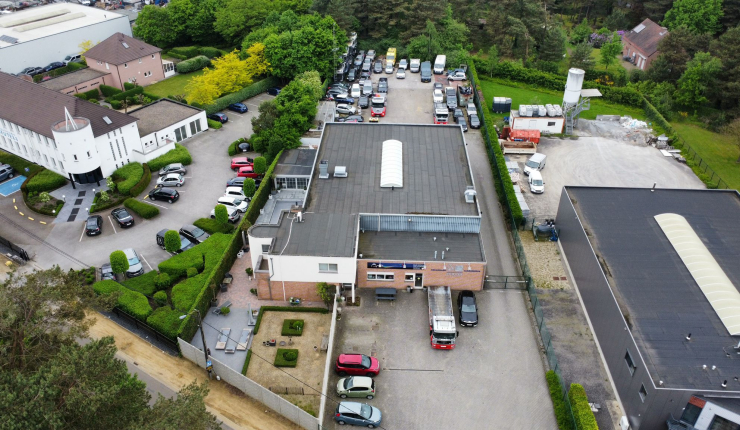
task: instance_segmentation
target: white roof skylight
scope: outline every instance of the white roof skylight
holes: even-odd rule
[[[388,140],[383,142],[382,153],[380,187],[403,187],[403,165],[402,142],[395,140]]]

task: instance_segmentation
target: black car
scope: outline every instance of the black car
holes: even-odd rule
[[[281,92],[281,88],[275,87],[271,88],[270,87],[267,91],[269,95],[273,95],[276,96]]]
[[[239,152],[249,152],[251,149],[251,145],[247,142],[243,142],[239,144],[237,146]]]
[[[217,121],[223,124],[227,122],[228,122],[228,116],[222,113],[213,113],[215,114],[208,115],[207,118],[212,120]]]
[[[178,254],[191,248],[196,245],[193,243],[184,236],[179,233],[180,244],[180,248],[174,252]],[[165,242],[165,235],[168,230],[164,229],[157,233],[156,238],[157,243],[162,249],[166,249]]]
[[[469,123],[471,128],[475,129],[479,129],[481,126],[480,120],[476,114],[472,114],[468,116]]]
[[[228,106],[228,109],[236,112],[243,113],[248,112],[248,108],[245,104],[241,103],[233,103]]]
[[[453,114],[453,118],[456,123],[457,123],[460,118],[464,118],[464,114],[461,108],[455,108]]]
[[[367,71],[362,71],[360,75],[360,78],[363,79],[369,79],[371,74],[369,70]]]
[[[179,199],[179,193],[175,190],[170,188],[160,187],[159,188],[155,188],[148,193],[149,199],[154,200],[159,200],[168,201],[169,203],[173,203]]]
[[[359,107],[364,109],[369,107],[369,97],[367,96],[361,96],[359,99],[358,105]]]
[[[458,117],[460,118],[456,118],[456,119],[458,123],[462,128],[463,132],[467,132],[468,131],[468,127],[466,119],[463,117]]]
[[[93,236],[101,234],[102,232],[103,219],[102,216],[96,215],[92,215],[87,218],[86,222],[85,231],[87,236]]]
[[[211,236],[203,230],[193,225],[184,225],[179,231],[179,233],[193,243],[197,244],[201,243]]]
[[[60,62],[52,62],[43,69],[44,72],[48,72],[65,66],[64,63]]]
[[[475,327],[478,323],[478,316],[476,298],[473,292],[465,290],[460,292],[458,296],[457,302],[459,314],[459,321],[462,326],[468,326]]]
[[[44,72],[44,69],[40,67],[29,67],[24,69],[18,74],[21,75],[25,75],[34,76],[36,75]]]
[[[236,177],[229,180],[226,185],[228,187],[243,187],[243,183],[246,178],[242,177]],[[257,188],[259,187],[261,183],[261,179],[259,178],[254,178],[255,184]]]
[[[382,73],[383,71],[383,66],[381,61],[377,61],[374,63],[373,72],[376,73]]]
[[[101,280],[116,280],[115,278],[115,274],[113,273],[112,268],[110,263],[105,263],[101,268]]]
[[[363,116],[359,115],[348,115],[350,116],[342,117],[337,118],[337,122],[364,122]]]
[[[334,101],[338,104],[347,104],[351,105],[355,102],[354,98],[350,97],[334,97]]]
[[[116,220],[119,224],[121,228],[129,227],[134,225],[135,221],[134,219],[128,212],[125,208],[116,208],[110,213]]]

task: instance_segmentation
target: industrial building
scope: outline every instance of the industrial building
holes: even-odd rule
[[[30,8],[10,14],[0,16],[0,72],[16,74],[28,67],[44,67],[53,62],[63,61],[66,56],[81,53],[80,43],[90,41],[95,44],[118,32],[131,36],[131,28],[128,18],[113,11],[108,11],[73,3],[56,3],[48,5]]]
[[[453,289],[482,290],[486,269],[486,259],[480,236],[481,215],[463,134],[459,127],[426,125],[327,123],[324,128],[318,151],[307,152],[300,156],[287,156],[276,169],[278,176],[286,177],[291,165],[296,176],[303,176],[308,163],[297,163],[313,153],[306,189],[286,187],[274,192],[259,219],[249,230],[252,264],[258,284],[258,296],[262,299],[285,299],[292,296],[317,301],[316,283],[325,282],[355,291],[355,287],[370,288],[420,289],[432,285],[446,285]]]
[[[571,187],[563,188],[556,220],[563,259],[569,271],[624,413],[622,428],[640,429],[736,429],[740,427],[740,325],[740,230],[736,227],[740,214],[740,194],[734,190],[698,190]]]

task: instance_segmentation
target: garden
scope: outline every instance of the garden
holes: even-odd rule
[[[21,190],[25,204],[30,210],[43,215],[56,216],[64,203],[63,201],[53,197],[49,193],[65,185],[67,180],[62,176],[50,170],[12,154],[0,150],[0,164],[8,164],[12,166],[17,173],[25,175],[26,179],[21,186]]]

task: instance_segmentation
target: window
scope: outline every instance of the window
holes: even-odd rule
[[[367,280],[372,280],[393,281],[395,277],[393,273],[368,273],[367,276]]]
[[[120,148],[120,146],[118,140],[119,139],[115,139],[116,144],[118,151],[120,159],[121,158],[123,158]]]
[[[636,366],[629,352],[629,350],[627,350],[625,356],[625,360],[626,362],[631,375],[634,375],[636,368]]]
[[[153,55],[152,53],[151,58],[154,59],[155,57],[154,53]]]
[[[414,280],[414,274],[407,274],[409,273],[405,274],[405,281],[408,282],[413,282]]]
[[[90,151],[87,151],[87,154],[88,158],[91,158],[91,154]]]
[[[46,154],[43,154],[45,162],[45,164],[48,164],[48,158]]]
[[[62,171],[64,171],[64,167],[62,161],[60,161],[59,164]]]
[[[52,139],[51,141],[54,148],[55,149],[57,149],[57,146],[54,140]]]
[[[200,120],[197,120],[195,121],[197,132],[201,132],[202,131],[201,126]]]
[[[639,392],[640,397],[643,403],[644,403],[645,400],[648,394],[644,385],[645,384],[642,384],[640,389]]]
[[[126,146],[124,137],[122,136],[121,140],[124,147],[124,151],[128,158],[127,146],[126,148]]]
[[[197,134],[196,133],[195,121],[193,121],[189,124],[190,126],[191,135]]]
[[[680,419],[685,422],[692,425],[696,424],[698,418],[703,409],[689,402],[686,406]]]
[[[56,166],[56,162],[54,158],[53,157],[51,158],[52,164],[55,168]]]
[[[555,126],[556,123],[554,121],[552,122],[548,122],[548,124],[546,125],[551,126]]]
[[[128,67],[127,63],[124,63],[124,68],[127,68]]]
[[[296,178],[297,186],[298,189],[302,189],[307,188],[308,180],[307,178]]]
[[[262,249],[262,253],[268,253],[269,251],[270,245],[268,244],[265,244],[261,245]]]
[[[78,161],[78,159],[76,155],[73,155],[74,161]]]
[[[174,130],[175,131],[176,141],[179,142],[187,138],[186,126],[184,125]]]
[[[325,263],[319,263],[319,272],[330,273],[337,273],[338,271],[338,266],[337,264]]]
[[[106,69],[109,69],[109,64],[107,62],[105,63]]]
[[[707,430],[737,430],[739,425],[725,418],[718,415],[715,415]]]

